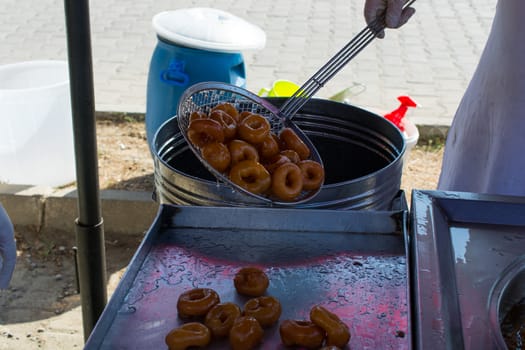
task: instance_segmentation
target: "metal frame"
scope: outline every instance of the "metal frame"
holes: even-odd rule
[[[81,297],[84,337],[86,341],[98,320],[107,303],[106,279],[106,267],[103,223],[100,206],[95,113],[92,61],[90,29],[89,0],[65,0],[65,12],[67,39],[69,72],[76,166],[78,199],[78,217],[76,221],[77,255],[78,277]]]

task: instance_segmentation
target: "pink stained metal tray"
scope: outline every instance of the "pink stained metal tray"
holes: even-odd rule
[[[281,301],[283,308],[281,319],[307,319],[311,306],[321,304],[338,315],[350,328],[352,334],[349,349],[411,349],[409,286],[406,227],[406,210],[382,212],[214,207],[193,207],[161,205],[157,218],[148,232],[86,344],[86,349],[167,349],[163,338],[171,329],[184,323],[177,315],[176,306],[178,296],[186,290],[196,287],[215,288],[223,301],[232,301],[242,306],[247,299],[236,293],[232,283],[235,272],[243,266],[254,265],[264,269],[271,279],[267,294],[275,296]],[[284,349],[276,325],[265,330],[265,337],[259,349]],[[213,340],[209,349],[229,349],[227,340]]]

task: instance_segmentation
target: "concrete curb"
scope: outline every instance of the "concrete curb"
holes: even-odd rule
[[[75,232],[75,221],[78,217],[77,205],[78,197],[76,189],[54,189],[49,187],[18,185],[8,185],[2,184],[0,188],[0,201],[8,213],[15,227],[32,227],[38,232],[42,230],[51,231],[55,230],[71,232]],[[148,230],[155,218],[159,206],[152,198],[152,194],[148,192],[140,192],[109,190],[100,191],[101,206],[105,231],[120,234],[141,234]]]
[[[57,230],[69,232],[75,232],[75,221],[78,217],[77,206],[78,196],[75,188],[55,188],[43,186],[0,184],[0,201],[8,213],[15,227],[32,227],[38,232],[42,230]],[[142,192],[111,190],[101,190],[100,194],[102,215],[104,222],[104,230],[109,233],[126,234],[141,234],[148,230],[153,222],[158,210],[158,203],[154,201],[150,192]],[[448,131],[448,125],[417,125],[420,134],[419,143],[425,143],[431,140],[444,140]],[[144,121],[144,114],[140,113],[112,112],[97,112],[96,117],[100,119],[123,121],[127,120]]]

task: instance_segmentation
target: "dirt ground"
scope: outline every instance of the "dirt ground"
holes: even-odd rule
[[[28,228],[17,232],[18,262],[10,289],[0,292],[0,350],[31,349],[80,349],[84,345],[80,299],[76,286],[73,234],[65,232],[41,233]],[[129,117],[123,117],[109,120],[101,118],[97,123],[100,189],[118,189],[136,191],[153,191],[153,162],[147,146],[143,122]],[[441,143],[426,141],[411,151],[405,165],[402,181],[402,186],[409,200],[411,189],[435,189],[443,151]],[[106,251],[108,278],[108,297],[110,297],[139,243],[141,237],[124,237],[106,233]]]

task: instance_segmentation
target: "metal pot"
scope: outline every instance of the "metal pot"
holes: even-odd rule
[[[519,257],[505,269],[497,282],[491,291],[490,302],[490,315],[492,327],[492,331],[495,336],[498,347],[502,349],[512,349],[521,347],[523,339],[519,339],[517,332],[519,327],[523,327],[524,314],[525,308],[525,255]]]
[[[405,147],[405,140],[398,128],[384,118],[365,110],[349,105],[322,99],[311,99],[294,117],[294,121],[311,139],[317,148],[324,162],[326,177],[325,182],[319,194],[309,202],[296,205],[296,208],[362,209],[377,210],[388,210],[400,187]],[[168,120],[158,129],[153,141],[156,195],[160,203],[187,205],[226,206],[267,206],[268,204],[234,191],[229,187],[216,181],[189,149],[178,127],[176,116]],[[278,106],[284,102],[285,98],[270,98],[271,102]]]

